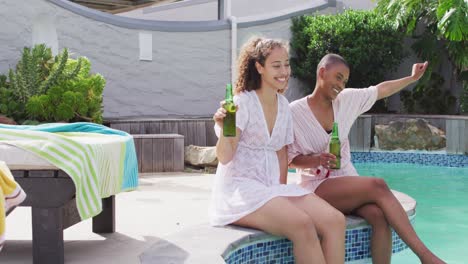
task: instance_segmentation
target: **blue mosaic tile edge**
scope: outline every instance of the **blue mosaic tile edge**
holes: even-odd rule
[[[271,239],[265,239],[243,244],[229,253],[225,258],[226,264],[294,264],[294,259],[291,241],[285,238],[280,238],[272,236]],[[345,240],[345,262],[370,261],[371,259],[370,241],[372,230],[369,226],[365,226],[347,230]],[[392,254],[397,253],[409,248],[392,229]],[[411,223],[414,224],[415,214],[410,219]]]
[[[384,152],[352,152],[351,154],[352,162],[357,163],[405,163],[438,166],[445,167],[461,167],[463,168],[468,167],[468,155],[437,154],[422,153]]]

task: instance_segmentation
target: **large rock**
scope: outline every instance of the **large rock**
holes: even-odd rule
[[[0,115],[0,124],[6,124],[13,125],[17,125],[17,124],[14,120],[7,117],[3,115]]]
[[[380,149],[391,150],[399,149],[408,150],[437,150],[446,147],[446,141],[445,132],[433,126],[423,119],[409,119],[403,122],[399,121],[393,121],[386,125],[375,125],[375,131],[378,142],[378,146]]]
[[[218,162],[218,160],[216,156],[216,152],[215,147],[205,147],[190,145],[185,147],[184,156],[185,163],[191,164],[192,165],[204,167],[207,166],[217,166]]]

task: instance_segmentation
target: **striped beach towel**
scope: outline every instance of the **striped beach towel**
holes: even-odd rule
[[[82,220],[98,215],[102,210],[101,199],[123,191],[134,190],[138,185],[138,166],[133,139],[130,135],[122,131],[111,129],[98,124],[81,122],[83,123],[56,124],[47,124],[35,126],[24,126],[0,125],[0,142],[13,145],[35,154],[67,173],[74,182],[76,190],[76,201],[79,214]]]

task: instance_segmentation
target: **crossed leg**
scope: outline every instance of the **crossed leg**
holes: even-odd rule
[[[312,194],[299,197],[278,197],[274,198],[252,213],[233,223],[233,224],[241,226],[259,229],[275,235],[285,236],[293,242],[293,250],[296,263],[301,264],[310,263],[319,264],[326,263],[331,264],[344,262],[344,236],[345,224],[343,215],[320,198]],[[338,232],[342,232],[341,237],[336,234],[337,238],[330,238],[328,232],[324,232],[325,229],[324,224],[328,218],[334,219],[332,223],[337,223],[326,227],[326,229],[333,229],[337,228]],[[319,238],[319,234],[322,238],[322,246]]]
[[[378,178],[360,177],[351,176],[353,177],[343,177],[331,178],[324,182],[316,189],[315,193],[343,213],[348,214],[361,207],[368,204],[374,204],[381,209],[387,221],[394,229],[402,239],[412,250],[419,258],[423,264],[434,263],[445,263],[431,252],[423,243],[417,235],[408,219],[406,213],[399,202],[388,187],[384,180]]]

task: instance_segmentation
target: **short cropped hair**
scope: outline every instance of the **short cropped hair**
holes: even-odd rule
[[[346,60],[341,56],[337,54],[332,53],[328,53],[330,54],[325,55],[320,61],[317,66],[317,71],[316,73],[318,77],[319,70],[322,66],[323,67],[327,69],[331,66],[342,64],[346,66],[349,70],[350,67]]]

